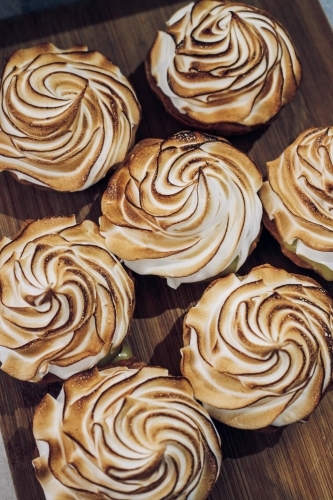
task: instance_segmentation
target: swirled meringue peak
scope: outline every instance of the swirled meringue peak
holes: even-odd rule
[[[138,370],[118,367],[99,372],[95,369],[75,375],[65,382],[57,401],[47,394],[35,411],[33,430],[40,456],[33,461],[36,475],[44,490],[47,500],[115,499],[122,500],[203,500],[208,496],[219,474],[221,459],[220,439],[208,414],[193,397],[193,391],[188,381],[181,377],[171,377],[164,368],[144,367]]]
[[[280,243],[283,252],[300,266],[313,269],[328,280],[333,280],[333,133],[333,127],[310,128],[299,135],[295,141],[275,160],[267,163],[267,171],[268,179],[263,185],[260,191],[260,195],[265,211],[264,224]]]
[[[112,166],[122,161],[134,141],[136,131],[140,118],[140,107],[133,89],[118,67],[98,52],[88,51],[87,47],[77,46],[64,50],[59,49],[48,43],[15,52],[7,63],[2,77],[0,127],[0,170],[7,170],[16,176],[20,181],[60,191],[77,191],[85,189],[105,176]]]
[[[60,216],[42,219],[29,223],[14,240],[3,238],[0,243],[0,353],[1,369],[15,378],[38,383],[48,373],[65,380],[74,373],[90,368],[103,358],[118,349],[127,333],[134,306],[134,284],[118,261],[108,250],[95,222],[87,221],[77,224],[74,216],[68,217]]]
[[[262,184],[261,174],[249,157],[239,151],[223,139],[196,132],[185,132],[175,134],[167,139],[146,139],[137,144],[122,165],[112,176],[102,198],[102,215],[100,222],[101,233],[106,239],[106,244],[111,251],[125,262],[127,267],[140,274],[153,274],[165,277],[171,287],[176,288],[182,283],[206,280],[222,273],[226,274],[239,268],[255,245],[261,228],[262,207],[257,192]]]
[[[331,382],[332,356],[333,301],[329,294],[314,281],[304,276],[294,275],[268,265],[264,265],[254,269],[246,277],[238,277],[233,274],[215,281],[207,289],[195,307],[190,309],[184,321],[184,326],[181,371],[193,385],[195,397],[199,399],[212,417],[231,426],[246,429],[261,429],[271,426],[280,427],[307,418],[319,403],[325,391]]]
[[[223,135],[248,132],[254,128],[272,120],[283,106],[293,99],[301,80],[301,66],[291,40],[283,27],[269,14],[252,6],[237,2],[214,0],[202,0],[188,5],[175,13],[167,23],[166,32],[159,31],[146,60],[146,72],[149,83],[168,111],[185,125],[217,132]]]

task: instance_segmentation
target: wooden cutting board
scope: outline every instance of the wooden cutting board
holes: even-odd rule
[[[166,137],[182,128],[167,115],[148,87],[144,74],[143,61],[156,33],[175,10],[188,2],[160,0],[94,0],[80,2],[49,11],[32,14],[0,22],[0,68],[15,49],[34,45],[41,41],[50,41],[63,49],[75,44],[84,44],[103,53],[118,65],[134,86],[143,108],[143,118],[136,140],[146,137]],[[333,392],[327,394],[307,423],[298,423],[274,434],[265,434],[238,430],[217,424],[222,438],[224,459],[221,475],[210,499],[252,500],[329,500],[333,498],[333,447],[332,426]],[[249,154],[264,173],[266,161],[276,158],[306,127],[333,125],[333,63],[333,34],[317,0],[248,0],[250,4],[269,10],[289,31],[297,48],[303,67],[303,83],[294,101],[285,108],[271,126],[261,131],[230,140],[238,147]],[[169,289],[162,279],[153,277],[138,277],[136,282],[137,304],[130,342],[136,356],[148,363],[165,366],[174,374],[179,374],[182,321],[185,313],[200,297],[205,287],[201,285],[183,285],[176,291]],[[43,492],[35,479],[31,462],[34,450],[31,422],[34,409],[46,392],[58,395],[60,384],[41,386],[19,382],[0,372],[1,395],[0,400],[0,422],[18,500],[44,500]],[[62,214],[76,214],[78,221],[87,218],[97,222],[100,215],[100,198],[107,184],[105,180],[81,193],[73,194],[45,192],[19,184],[7,174],[0,174],[0,236],[12,236],[19,228],[24,220]],[[259,245],[240,271],[245,274],[254,266],[265,262],[302,274],[307,274],[284,258],[275,242],[264,229]],[[333,286],[312,274],[332,295]]]

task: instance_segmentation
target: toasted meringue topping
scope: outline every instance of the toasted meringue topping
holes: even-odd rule
[[[192,388],[185,378],[168,376],[167,370],[161,368],[145,367],[140,369],[114,368],[99,372],[95,369],[76,375],[66,381],[57,401],[48,394],[36,409],[33,425],[34,435],[37,441],[40,457],[33,461],[37,478],[43,487],[47,500],[71,499],[75,500],[99,498],[125,500],[170,500],[174,499],[203,500],[208,496],[218,476],[221,462],[220,439],[207,412],[194,400]]]
[[[165,140],[147,139],[137,144],[124,163],[111,178],[102,199],[102,216],[100,220],[101,231],[109,249],[123,260],[129,268],[140,274],[154,274],[166,277],[169,285],[175,288],[181,283],[204,280],[223,272],[231,272],[239,268],[246,258],[250,248],[260,231],[262,208],[257,192],[262,182],[261,174],[251,160],[224,140],[195,132],[181,132]]]
[[[213,0],[202,0],[195,3],[191,3],[174,14],[167,24],[166,32],[158,32],[149,56],[149,70],[163,94],[169,98],[176,109],[203,124],[226,123],[240,123],[247,126],[255,126],[271,120],[283,106],[293,98],[299,85],[301,77],[301,67],[291,40],[282,26],[267,13],[252,6],[236,2]]]
[[[233,274],[215,281],[206,291],[196,306],[189,311],[184,321],[184,347],[182,351],[181,371],[193,385],[195,397],[203,402],[211,416],[231,426],[249,429],[259,429],[270,425],[279,426],[289,424],[307,417],[316,408],[331,380],[332,326],[333,300],[323,288],[309,278],[291,275],[285,271],[267,266],[256,267],[248,276],[240,278]]]
[[[304,132],[275,160],[267,163],[268,179],[261,189],[260,194],[264,207],[270,219],[274,220],[275,226],[280,238],[289,248],[293,246],[297,255],[307,260],[317,262],[333,271],[333,218],[332,214],[333,206],[333,127],[310,128]]]
[[[127,332],[134,305],[134,285],[119,262],[107,249],[96,224],[88,220],[78,224],[73,217],[52,217],[35,221],[27,225],[15,239],[3,238],[0,243],[0,353],[1,369],[14,377],[35,382],[41,380],[48,372],[64,379],[76,372],[90,368],[110,352],[114,352],[121,344]]]
[[[2,77],[0,127],[0,170],[8,170],[17,176],[20,180],[62,191],[76,191],[85,189],[105,176],[112,166],[122,161],[133,142],[137,126],[140,119],[140,107],[133,90],[126,78],[121,74],[120,69],[98,52],[89,52],[86,47],[78,46],[63,51],[50,44],[41,44],[35,47],[20,50],[14,53],[7,63]]]

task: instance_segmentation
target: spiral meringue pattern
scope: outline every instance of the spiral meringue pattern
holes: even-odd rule
[[[146,62],[147,77],[153,89],[162,100],[168,110],[185,124],[206,130],[215,130],[223,134],[248,132],[254,127],[269,122],[283,106],[293,99],[301,80],[301,66],[291,40],[283,27],[267,13],[252,6],[236,2],[213,0],[201,0],[190,4],[176,12],[168,22],[166,32],[158,32]]]
[[[133,89],[118,67],[101,54],[97,52],[88,51],[87,47],[76,46],[63,51],[51,44],[41,44],[34,47],[20,50],[14,53],[7,63],[3,74],[0,98],[1,107],[0,122],[0,170],[7,170],[16,176],[21,181],[60,191],[77,191],[85,189],[105,176],[112,166],[122,161],[134,141],[136,131],[140,118],[140,107]]]
[[[140,369],[114,368],[99,372],[95,369],[74,376],[65,382],[57,401],[48,394],[38,406],[34,417],[33,430],[40,456],[33,461],[36,475],[44,490],[47,500],[115,499],[122,500],[203,500],[208,496],[219,474],[221,459],[220,439],[208,414],[194,399],[192,389],[188,381],[181,377],[171,377],[164,368],[144,367]]]
[[[270,426],[283,426],[307,418],[319,403],[331,381],[332,369],[332,323],[333,301],[329,294],[310,278],[290,274],[283,270],[264,265],[254,269],[248,276],[240,278],[233,274],[215,281],[206,291],[196,306],[189,311],[184,321],[184,346],[182,350],[181,371],[193,385],[195,397],[203,402],[204,406],[212,417],[231,426],[247,429],[260,429]]]
[[[261,173],[250,159],[223,139],[195,132],[180,132],[165,140],[147,139],[137,144],[127,159],[111,178],[102,198],[102,216],[100,220],[101,233],[106,239],[106,244],[111,251],[125,262],[128,267],[139,274],[153,274],[165,277],[171,287],[175,288],[182,283],[205,280],[217,275],[238,270],[255,244],[261,227],[262,207],[257,193],[262,183]]]
[[[267,163],[267,171],[268,179],[260,190],[260,196],[265,209],[265,224],[278,240],[286,254],[293,259],[294,254],[298,264],[304,267],[311,267],[328,280],[333,280],[333,197],[332,193],[333,185],[333,127],[310,128],[300,134],[294,142],[275,160]]]
[[[3,238],[0,243],[0,353],[1,369],[16,378],[37,383],[48,373],[64,379],[77,372],[90,368],[119,347],[127,333],[134,306],[134,284],[119,262],[107,249],[96,224],[88,220],[76,225],[75,217],[62,217],[58,216],[34,221],[27,225],[15,239]]]

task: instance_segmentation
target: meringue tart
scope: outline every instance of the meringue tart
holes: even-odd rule
[[[197,132],[181,131],[166,139],[146,139],[139,142],[112,176],[102,198],[102,216],[99,222],[106,246],[125,263],[128,268],[139,274],[153,274],[166,278],[169,286],[176,288],[182,283],[190,283],[212,279],[218,275],[234,272],[241,266],[256,245],[261,231],[262,206],[257,193],[262,184],[261,173],[249,157],[221,138]]]
[[[43,188],[59,191],[77,191],[84,190],[104,177],[112,167],[123,160],[127,152],[134,142],[136,132],[141,116],[141,109],[133,88],[117,66],[103,55],[84,46],[76,46],[62,50],[49,43],[45,43],[30,48],[18,50],[9,58],[3,73],[0,94],[1,109],[0,122],[0,171],[7,171],[14,175],[19,181]]]
[[[333,156],[333,127],[314,127],[303,132],[296,139],[276,160],[267,163],[267,179],[264,183],[259,193],[264,209],[263,223],[280,244],[282,252],[294,262],[301,267],[312,269],[329,281],[333,280]]]
[[[96,224],[87,220],[77,224],[74,216],[57,216],[33,221],[27,224],[20,233],[13,238],[3,238],[0,243],[0,306],[1,310],[0,337],[0,355],[1,369],[8,374],[21,380],[38,382],[51,375],[64,380],[73,374],[92,367],[111,355],[117,355],[127,334],[135,303],[133,282],[117,258],[109,252]]]
[[[137,369],[117,367],[100,372],[95,369],[78,374],[65,381],[61,392],[57,399],[47,394],[36,409],[33,422],[33,431],[40,455],[33,462],[36,475],[48,500],[95,498],[126,500],[162,500],[173,499],[204,500],[210,493],[219,474],[222,456],[220,438],[207,412],[194,398],[191,386],[185,378],[171,376],[164,368],[144,367]]]
[[[267,12],[243,3],[218,0],[202,0],[188,4],[176,12],[167,23],[166,30],[158,32],[146,60],[146,73],[149,84],[168,112],[184,126],[225,135],[246,133],[273,120],[281,109],[294,98],[301,81],[301,65],[291,38],[277,20]]]
[[[283,270],[265,264],[252,270],[248,275],[240,277],[233,274],[215,281],[206,290],[196,305],[190,309],[184,320],[181,372],[192,384],[195,396],[204,406],[213,418],[233,427],[244,429],[261,430],[269,428],[280,428],[298,421],[307,419],[317,406],[331,383],[333,342],[332,337],[333,298],[317,283],[308,277],[290,274]]]

